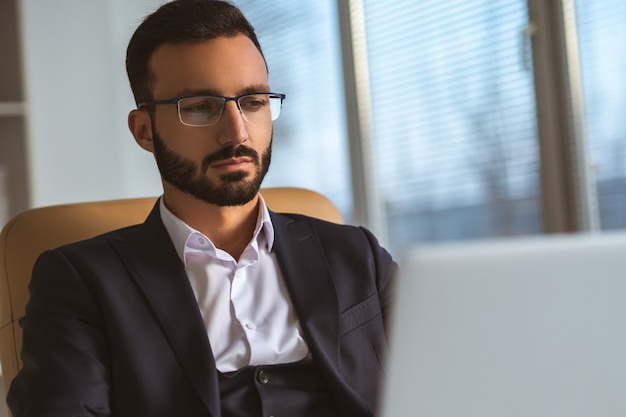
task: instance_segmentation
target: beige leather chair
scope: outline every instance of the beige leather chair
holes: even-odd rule
[[[143,222],[155,202],[155,198],[139,198],[109,201],[68,204],[31,209],[15,217],[6,224],[0,234],[0,361],[6,390],[22,365],[19,355],[22,341],[22,332],[18,322],[23,315],[28,296],[28,286],[33,265],[39,254],[46,250],[68,243],[84,239],[118,228]],[[343,223],[341,215],[336,207],[324,195],[305,189],[284,187],[286,188],[265,188],[261,192],[269,207],[276,212],[305,214],[337,223]]]

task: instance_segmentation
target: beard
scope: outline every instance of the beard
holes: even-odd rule
[[[262,156],[255,150],[243,145],[226,147],[214,153],[205,156],[200,166],[195,162],[180,155],[167,148],[159,134],[153,129],[154,155],[158,168],[163,179],[179,190],[207,203],[219,206],[241,206],[251,201],[259,191],[263,180],[269,169],[271,158],[272,140]],[[249,172],[240,171],[224,174],[220,176],[221,183],[217,183],[207,178],[206,173],[212,163],[223,160],[238,157],[250,157],[257,168],[249,179]]]

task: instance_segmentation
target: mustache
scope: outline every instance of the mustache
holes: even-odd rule
[[[211,164],[220,161],[233,158],[244,157],[250,157],[257,165],[260,163],[260,159],[259,154],[255,150],[244,145],[239,145],[235,147],[233,146],[226,147],[218,151],[208,155],[203,159],[201,167],[202,167],[202,172],[206,172]]]

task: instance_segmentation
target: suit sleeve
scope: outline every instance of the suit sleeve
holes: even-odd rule
[[[79,416],[89,417],[110,415],[109,404],[109,356],[105,328],[95,292],[79,274],[60,250],[43,253],[35,264],[30,287],[30,299],[26,307],[25,316],[20,323],[23,328],[23,339],[22,358],[24,367],[12,383],[7,400],[14,417]]]
[[[372,250],[376,283],[386,331],[388,332],[390,325],[390,318],[393,306],[395,290],[395,282],[398,271],[398,266],[389,253],[385,249],[381,247],[375,236],[367,228],[360,228],[363,232],[368,240]]]

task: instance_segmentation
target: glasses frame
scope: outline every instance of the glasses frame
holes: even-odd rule
[[[239,100],[245,97],[262,94],[270,96],[270,98],[280,98],[280,109],[282,109],[282,104],[286,97],[286,95],[281,93],[263,92],[254,92],[232,97],[221,96],[217,95],[203,94],[185,96],[176,98],[142,102],[137,104],[137,108],[141,109],[152,106],[166,104],[172,104],[176,105],[179,121],[186,126],[199,127],[211,126],[218,123],[225,109],[227,102],[231,101],[235,102],[237,108],[245,120],[249,122],[240,106]],[[215,98],[222,99],[223,103],[221,109],[215,122],[201,125],[189,124],[183,121],[180,109],[180,101],[192,98]],[[279,116],[270,120],[272,121],[276,120]]]

